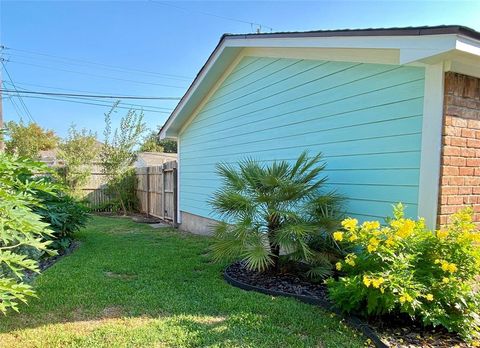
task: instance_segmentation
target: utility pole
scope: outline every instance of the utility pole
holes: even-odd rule
[[[4,140],[3,127],[4,129],[3,122],[3,99],[2,88],[3,90],[2,78],[3,64],[0,68],[0,153],[5,151],[4,150],[5,146],[4,144]],[[3,63],[3,58],[0,57],[0,59]],[[0,45],[0,49],[4,48]]]
[[[3,63],[0,68],[0,153],[4,151],[5,147],[4,140],[3,127],[4,129],[3,118],[3,92],[2,94],[3,86],[2,76],[3,68]],[[0,45],[0,53],[3,51],[4,47],[3,45]],[[2,58],[0,54],[0,62],[4,63],[3,62],[3,56]]]

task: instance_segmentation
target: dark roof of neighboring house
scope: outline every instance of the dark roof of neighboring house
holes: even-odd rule
[[[260,33],[242,34],[224,34],[221,39],[226,38],[292,38],[315,37],[330,37],[353,36],[409,36],[432,35],[456,34],[465,36],[480,40],[480,33],[468,27],[459,25],[441,25],[439,26],[400,27],[384,28],[350,29],[330,30],[317,30],[309,31],[287,32]]]

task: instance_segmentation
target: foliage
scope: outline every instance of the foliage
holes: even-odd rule
[[[52,185],[44,180],[32,180],[32,173],[45,172],[46,168],[42,165],[27,159],[23,159],[0,153],[0,312],[6,313],[9,308],[16,310],[19,301],[26,302],[28,296],[34,296],[35,294],[30,285],[23,283],[24,271],[29,270],[39,273],[38,264],[25,253],[25,249],[32,248],[40,251],[52,253],[48,248],[51,241],[45,241],[44,237],[52,236],[52,231],[48,228],[48,224],[41,221],[41,216],[33,212],[31,207],[38,207],[41,203],[34,193],[39,192],[52,193]]]
[[[39,155],[39,151],[56,149],[59,139],[55,134],[53,130],[44,129],[36,123],[25,124],[21,119],[19,123],[11,121],[6,124],[8,138],[5,144],[6,146],[6,152],[12,154],[16,153],[20,156],[36,159]]]
[[[70,244],[73,233],[78,231],[85,225],[89,218],[88,209],[77,199],[69,195],[62,187],[57,185],[55,189],[51,192],[38,192],[37,197],[41,200],[42,204],[34,208],[35,213],[39,214],[44,222],[48,223],[53,231],[51,238],[52,242],[51,247],[55,249],[66,249]]]
[[[72,125],[69,129],[68,137],[60,143],[58,157],[63,160],[64,160],[65,164],[64,172],[62,176],[65,183],[72,193],[79,195],[78,190],[88,182],[92,172],[92,164],[98,157],[100,151],[100,147],[95,134],[85,129],[79,131]]]
[[[116,102],[109,112],[105,114],[105,129],[104,133],[105,139],[101,154],[101,159],[102,167],[108,181],[108,188],[120,202],[123,214],[127,213],[128,207],[125,198],[127,196],[132,197],[133,193],[126,190],[131,190],[131,185],[124,186],[125,181],[129,175],[130,167],[134,160],[136,152],[135,149],[139,143],[146,129],[142,113],[138,113],[134,110],[129,110],[127,114],[122,117],[120,121],[120,127],[115,129],[112,133],[111,122],[111,116],[119,102]]]
[[[219,275],[225,265],[209,263],[209,257],[204,255],[211,243],[211,238],[189,234],[178,235],[178,230],[170,228],[153,229],[147,224],[139,224],[127,219],[94,216],[85,229],[75,234],[81,242],[80,250],[74,255],[57,264],[36,280],[35,287],[40,298],[21,308],[21,315],[12,315],[0,320],[0,346],[14,348],[34,347],[41,348],[66,347],[220,347],[224,348],[245,347],[265,348],[270,347],[286,347],[293,348],[324,347],[363,348],[365,338],[343,324],[340,317],[332,317],[317,307],[286,298],[273,300],[268,296],[245,291],[226,285]],[[81,315],[81,320],[72,320],[72,315]]]
[[[173,140],[167,139],[159,140],[158,133],[159,132],[153,131],[145,137],[144,141],[140,147],[140,152],[156,152],[173,153],[177,153],[177,142]]]
[[[472,221],[472,209],[466,209],[452,216],[452,221],[446,228],[434,232],[427,229],[422,219],[415,221],[404,217],[403,207],[400,203],[394,209],[394,217],[387,220],[388,225],[382,227],[378,221],[367,221],[359,226],[356,219],[345,219],[342,223],[344,229],[334,233],[335,240],[351,248],[352,252],[347,254],[343,260],[337,263],[337,268],[345,274],[337,280],[329,279],[328,283],[331,299],[346,312],[361,312],[371,315],[400,312],[422,320],[425,325],[441,325],[451,331],[459,332],[465,339],[474,339],[474,333],[480,330],[480,319],[478,315],[480,304],[479,294],[474,292],[474,285],[480,272],[480,251],[476,242],[480,241],[480,235]]]
[[[340,198],[333,193],[321,193],[327,178],[318,178],[324,168],[320,154],[309,158],[305,151],[299,157],[296,162],[276,161],[269,165],[249,159],[240,162],[238,168],[227,164],[221,164],[217,166],[218,175],[223,179],[223,187],[216,192],[210,202],[214,209],[225,221],[215,226],[215,240],[213,251],[216,259],[243,259],[250,268],[259,271],[272,268],[278,272],[280,250],[285,253],[287,259],[313,263],[318,270],[310,275],[326,276],[331,266],[308,244],[317,236],[328,234],[330,228],[338,219]]]

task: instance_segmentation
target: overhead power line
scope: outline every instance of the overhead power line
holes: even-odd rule
[[[5,92],[26,94],[43,95],[71,97],[99,98],[114,99],[126,99],[149,100],[179,100],[181,97],[147,97],[135,96],[101,95],[82,94],[64,93],[47,92],[39,91],[16,90],[18,89],[14,90],[2,88],[1,91]]]
[[[217,18],[240,23],[249,24],[251,27],[253,32],[253,26],[256,26],[260,32],[262,28],[266,28],[271,31],[275,30],[272,27],[259,23],[251,21],[244,20],[236,18],[225,16],[199,10],[186,8],[181,6],[175,5],[169,2],[169,3],[151,0],[149,1],[151,2],[160,5],[167,6],[179,9],[188,12],[194,12],[207,16],[215,17]]]
[[[5,50],[21,52],[33,55],[48,57],[58,60],[63,60],[67,62],[72,64],[75,62],[90,65],[99,66],[111,69],[129,72],[133,72],[152,75],[161,76],[171,78],[190,80],[193,78],[189,76],[163,73],[134,68],[128,68],[120,66],[101,63],[95,62],[89,60],[67,57],[50,54],[15,48],[3,46],[4,51]],[[78,64],[76,65],[82,65]]]
[[[109,107],[113,106],[111,105],[113,104],[103,103],[95,103],[87,101],[76,99],[65,99],[43,96],[35,96],[32,95],[28,96],[24,96],[24,98],[28,98],[39,99],[56,101],[73,103],[80,104],[96,106]],[[170,112],[166,111],[164,111],[154,110],[147,107],[139,107],[135,109],[140,109],[144,111],[153,112],[157,113],[170,114]],[[117,106],[117,108],[121,109],[125,109],[130,110],[134,108],[130,107],[122,106]]]
[[[101,75],[83,72],[55,67],[48,66],[37,64],[22,62],[14,60],[9,60],[10,63],[25,65],[47,69],[77,74],[94,77],[97,78],[101,78],[119,81],[129,82],[134,83],[148,85],[152,85],[164,87],[182,89],[186,89],[186,87],[182,86],[171,85],[151,82],[142,81],[120,78],[105,75]]]
[[[87,93],[91,95],[101,94],[104,95],[111,95],[111,94],[104,92],[94,92],[85,90],[71,89],[56,87],[45,85],[34,84],[23,82],[18,82],[17,80],[16,85],[21,87],[23,90],[27,90],[31,91],[27,88],[21,86],[31,86],[45,88],[49,89],[65,91],[70,92],[74,92]],[[171,111],[174,108],[160,107],[154,106],[150,106],[148,107],[153,107],[158,109],[169,110]],[[127,105],[138,106],[138,104],[128,104],[122,103],[123,105]],[[5,81],[2,82],[5,84],[10,84],[9,82]],[[6,90],[9,87],[5,87]]]
[[[14,89],[14,93],[16,92],[18,98],[28,118],[33,122],[35,122],[35,121],[26,104],[23,100],[22,96],[19,94],[18,90],[15,85],[11,76],[7,69],[3,59],[0,58],[0,61],[5,71],[10,82]]]

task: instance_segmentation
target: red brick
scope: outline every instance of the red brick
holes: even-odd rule
[[[466,161],[466,165],[470,167],[479,167],[480,165],[480,157],[478,158],[467,158]]]
[[[472,129],[471,129],[466,128],[461,130],[461,136],[467,138],[475,138],[475,135],[476,131]]]
[[[473,188],[471,187],[465,186],[463,187],[458,187],[458,194],[465,195],[467,195],[472,194],[473,190]]]
[[[452,126],[457,127],[467,127],[469,121],[462,118],[454,117],[456,118],[452,118]]]
[[[459,175],[459,168],[457,167],[449,166],[445,166],[443,167],[442,168],[442,175],[446,175],[457,176]]]
[[[480,120],[468,120],[468,128],[479,129],[480,129]]]
[[[442,196],[443,195],[455,195],[459,193],[459,188],[455,186],[443,186],[441,189]]]
[[[467,145],[467,140],[466,138],[458,137],[451,137],[450,145],[455,146],[463,147]]]
[[[465,166],[466,166],[466,158],[460,157],[450,157],[449,161],[449,165],[454,166],[460,167]],[[463,151],[465,149],[462,149],[462,153]]]
[[[459,175],[462,176],[469,176],[474,175],[475,169],[476,168],[470,167],[460,167],[459,170]]]
[[[462,196],[448,196],[447,203],[449,205],[456,205],[463,204],[464,202],[464,200]]]
[[[464,139],[467,140],[467,146],[471,148],[480,148],[480,139]],[[453,146],[453,143],[452,144]]]
[[[457,147],[449,146],[444,146],[443,153],[444,151],[444,155],[449,156],[460,156],[461,154],[461,149]]]
[[[463,197],[463,203],[466,204],[474,204],[478,202],[479,202],[479,197],[472,195],[467,196]]]
[[[461,156],[464,157],[474,157],[476,156],[476,152],[475,149],[467,148],[462,148],[461,151]]]

